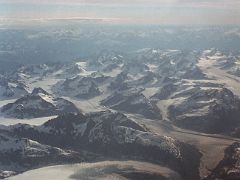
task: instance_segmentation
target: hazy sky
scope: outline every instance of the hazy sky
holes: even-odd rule
[[[53,19],[100,19],[108,22],[117,23],[132,23],[165,24],[240,24],[240,0],[0,0],[0,18],[1,22],[16,21],[46,20]]]

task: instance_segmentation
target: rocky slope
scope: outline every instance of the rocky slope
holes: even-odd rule
[[[173,98],[182,97],[186,98],[183,101],[169,107],[171,120],[177,125],[184,128],[210,133],[225,133],[230,134],[236,126],[240,126],[238,119],[240,112],[240,100],[229,90],[225,88],[205,88],[198,87],[187,90],[175,95]]]
[[[62,98],[55,98],[41,88],[36,88],[38,89],[34,89],[32,93],[28,95],[26,95],[18,99],[14,102],[3,106],[1,109],[1,111],[5,116],[10,117],[22,119],[27,118],[32,118],[43,117],[62,114],[69,112],[74,112],[78,113],[79,109],[71,102]]]
[[[140,125],[120,113],[115,113],[108,111],[104,111],[106,112],[92,113],[86,115],[80,114],[68,114],[60,116],[55,119],[50,120],[41,126],[17,125],[10,128],[13,133],[20,137],[29,138],[42,143],[57,147],[71,149],[76,151],[80,149],[104,155],[105,156],[115,158],[123,158],[141,160],[167,165],[169,167],[178,172],[186,179],[199,179],[198,168],[201,155],[194,147],[183,143],[170,137],[157,135],[147,131]],[[194,164],[192,160],[192,159],[194,159]]]
[[[27,88],[23,83],[19,82],[13,82],[11,81],[5,77],[0,77],[0,98],[4,100],[5,99],[9,99],[18,98],[27,94],[28,94],[28,92]]]
[[[76,77],[69,79],[64,80],[66,81],[62,81],[55,85],[56,86],[52,89],[58,94],[64,96],[77,97],[75,98],[86,99],[91,98],[97,96],[101,93],[98,87],[97,83],[100,83],[106,79],[104,78],[98,78],[86,77],[76,76]]]
[[[5,178],[27,170],[34,168],[55,164],[79,162],[83,161],[84,159],[79,153],[69,150],[65,150],[47,145],[45,145],[27,138],[21,138],[8,131],[0,129],[0,179]]]
[[[116,92],[102,101],[101,104],[103,105],[119,111],[122,111],[130,113],[140,114],[148,118],[155,119],[161,119],[161,115],[160,111],[155,104],[150,101],[138,90],[133,90],[123,92],[125,91]]]
[[[236,142],[230,146],[225,150],[225,154],[223,160],[221,160],[217,166],[207,178],[204,179],[208,180],[235,180],[240,179],[240,164],[239,166],[240,160],[240,144]]]
[[[39,126],[33,126],[25,124],[16,125],[6,128],[7,136],[40,143],[36,148],[42,150],[40,145],[59,148],[63,150],[68,149],[78,152],[82,150],[95,153],[104,158],[117,159],[129,159],[152,162],[162,166],[166,166],[182,175],[182,179],[199,179],[199,172],[201,155],[196,148],[197,146],[205,155],[207,150],[191,140],[187,144],[181,134],[177,134],[175,138],[171,138],[175,131],[200,137],[205,136],[230,139],[228,136],[240,137],[240,126],[239,119],[240,115],[239,84],[240,80],[238,74],[240,52],[224,52],[216,49],[192,51],[186,50],[141,49],[127,54],[123,54],[116,52],[104,51],[79,62],[54,64],[32,65],[23,67],[12,73],[1,75],[0,86],[1,100],[16,100],[12,103],[2,101],[2,115],[6,117],[22,118],[41,117],[55,115],[61,115]],[[232,173],[231,168],[234,167],[234,173],[237,168],[236,162],[238,158],[236,154],[238,147],[234,145],[234,150],[229,161],[234,162],[235,164],[227,166],[220,164],[208,178],[226,177]],[[83,107],[83,113],[78,113],[80,107]],[[153,129],[155,133],[150,132],[148,128]],[[207,147],[212,147],[206,141]],[[32,93],[27,92],[33,89]],[[208,156],[202,159],[206,160]]]

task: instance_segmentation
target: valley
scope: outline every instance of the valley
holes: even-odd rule
[[[138,179],[142,176],[154,179],[209,179],[225,174],[230,176],[221,166],[221,161],[228,161],[227,148],[233,148],[240,146],[240,93],[239,76],[235,73],[239,67],[240,54],[234,55],[214,49],[198,52],[192,51],[149,49],[142,49],[131,53],[131,56],[114,52],[104,52],[92,59],[76,62],[22,66],[18,70],[0,75],[1,102],[0,125],[0,177],[12,179],[38,179],[43,172],[45,177],[58,178],[53,174],[60,173],[62,179],[80,178],[93,179],[97,177],[101,179]],[[240,170],[233,160],[228,172],[234,167],[236,177],[240,177]]]

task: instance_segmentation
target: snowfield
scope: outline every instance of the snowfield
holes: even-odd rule
[[[34,170],[32,170],[14,177],[8,178],[10,180],[33,180],[31,179],[40,180],[44,179],[59,180],[82,179],[86,179],[91,180],[95,179],[104,180],[123,180],[127,179],[128,175],[135,174],[136,178],[140,177],[153,178],[161,178],[163,177],[167,179],[181,180],[179,174],[167,168],[148,163],[144,162],[128,161],[103,161],[105,162],[90,163],[86,163],[70,165],[66,165],[46,167]]]
[[[240,142],[240,62],[240,52],[223,51],[216,49],[210,49],[201,51],[168,49],[167,50],[146,48],[133,51],[127,55],[116,52],[104,51],[87,59],[68,63],[63,63],[22,66],[17,70],[0,76],[0,178],[31,180],[36,179],[58,179],[62,180],[73,179],[118,179],[122,180],[131,179],[166,179],[183,180],[202,179],[208,176],[217,176],[216,172],[223,171],[225,167],[221,168],[219,162],[228,158],[225,149],[239,147],[233,142]],[[227,167],[229,172],[233,171],[229,168],[235,165]],[[16,153],[22,151],[29,154]],[[51,158],[47,157],[51,153]],[[233,158],[237,157],[233,154]]]

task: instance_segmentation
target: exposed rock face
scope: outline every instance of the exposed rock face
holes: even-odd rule
[[[72,78],[79,75],[79,74],[84,72],[85,71],[84,68],[83,68],[76,63],[73,63],[69,64],[63,64],[62,67],[58,68],[58,70],[56,74],[56,70],[54,74],[57,78]]]
[[[194,68],[186,72],[183,76],[183,78],[190,79],[197,79],[198,80],[203,79],[207,79],[205,74],[203,74],[203,73],[198,67],[194,67]]]
[[[111,90],[119,90],[117,91],[121,90],[120,91],[128,89],[129,87],[127,83],[124,81],[128,80],[128,76],[127,72],[124,71],[122,72],[115,77],[110,83],[108,87]]]
[[[225,150],[225,154],[224,157],[217,166],[207,178],[204,179],[209,180],[236,180],[240,179],[240,143],[238,143],[236,142],[230,146]]]
[[[159,100],[168,99],[170,95],[174,93],[177,89],[177,85],[171,84],[173,83],[169,83],[165,85],[159,90],[161,91],[159,91],[150,98],[154,100]]]
[[[70,79],[66,79],[66,80],[55,85],[54,90],[57,94],[64,96],[68,96],[73,97],[86,99],[94,97],[100,95],[101,93],[98,87],[97,83],[100,83],[104,80],[100,78],[85,77],[77,76],[75,77]]]
[[[147,72],[142,72],[140,77],[138,78],[134,78],[128,82],[126,82],[129,86],[134,87],[150,87],[154,86],[155,81],[156,81],[161,78],[160,76],[150,71],[145,71]]]
[[[54,115],[61,115],[39,126],[34,126],[22,124],[6,127],[0,133],[0,142],[4,148],[0,149],[0,176],[5,177],[9,175],[30,169],[30,166],[36,167],[52,163],[60,163],[65,162],[56,160],[67,154],[81,161],[75,154],[81,151],[88,152],[88,156],[84,153],[79,156],[83,158],[88,157],[89,153],[101,158],[123,160],[127,159],[154,163],[162,166],[166,166],[180,174],[184,180],[199,180],[199,163],[201,155],[195,147],[179,141],[171,137],[173,130],[177,139],[178,132],[189,133],[180,128],[184,128],[196,131],[192,141],[186,141],[195,144],[195,137],[203,135],[197,132],[213,133],[240,137],[240,100],[235,95],[239,80],[234,76],[239,70],[239,52],[234,58],[232,55],[224,56],[216,50],[211,50],[202,52],[175,50],[143,49],[123,56],[115,52],[105,51],[85,61],[68,63],[57,65],[33,65],[20,68],[17,72],[5,76],[0,76],[0,95],[4,100],[19,99],[12,103],[3,106],[1,110],[5,117],[23,118],[42,117]],[[217,178],[238,177],[238,145],[234,145],[231,153],[227,152],[226,157],[212,173],[209,178]],[[81,114],[71,100],[79,106],[82,105],[84,112],[107,109],[115,111],[104,111],[96,113]],[[49,93],[41,88],[35,88],[32,93],[27,92],[28,87],[33,88],[37,83],[47,88],[51,87],[53,91]],[[2,168],[2,162],[17,162],[18,169],[12,167]],[[137,123],[121,113],[127,113],[143,124]],[[224,73],[218,75],[214,73],[207,73],[213,69]],[[8,146],[16,146],[18,150],[7,149]],[[152,128],[157,134],[148,131],[145,127]],[[30,160],[30,155],[42,158]],[[69,101],[60,97],[67,96]],[[220,79],[223,74],[225,79]],[[196,147],[201,148],[201,143]],[[128,176],[135,177],[135,175],[131,174]],[[27,158],[26,163],[22,159]],[[40,159],[44,162],[39,164]],[[71,158],[66,160],[72,162]],[[229,161],[232,165],[225,163]],[[227,81],[231,81],[230,86]],[[233,87],[228,89],[223,87]],[[184,138],[188,135],[179,137]]]
[[[132,74],[135,74],[142,73],[149,70],[149,67],[146,65],[142,63],[137,63],[133,61],[129,62],[126,62],[124,66],[123,67],[123,71],[126,71]]]
[[[113,109],[126,112],[140,114],[148,118],[153,118],[151,119],[157,118],[161,118],[161,114],[160,111],[155,104],[151,103],[143,94],[137,91],[138,92],[133,92],[125,91],[127,92],[120,91],[122,92],[117,92],[110,96],[106,99],[102,101],[102,105],[107,106]]]
[[[23,74],[35,76],[36,75],[44,76],[51,68],[49,65],[45,64],[41,64],[37,65],[31,65],[26,67],[24,66],[19,69],[18,73],[23,73]]]
[[[62,150],[62,149],[42,144],[27,138],[21,138],[9,132],[4,130],[0,130],[0,178],[5,178],[30,169],[48,165],[64,163],[70,163],[79,162],[83,161],[85,157],[81,157],[80,153],[68,150]]]
[[[153,162],[159,164],[163,164],[168,166],[180,173],[185,179],[199,179],[198,169],[200,154],[195,148],[191,146],[178,141],[170,137],[157,135],[147,131],[140,125],[120,113],[113,113],[109,111],[104,111],[106,112],[92,113],[87,115],[77,114],[68,114],[58,117],[47,122],[41,126],[30,127],[27,125],[19,125],[11,127],[11,131],[21,137],[29,138],[45,144],[62,148],[72,149],[76,151],[80,149],[104,155],[104,156],[116,158],[124,158],[142,160]]]
[[[32,95],[42,94],[45,95],[50,95],[48,92],[43,89],[39,87],[38,88],[34,88],[32,92]]]
[[[0,83],[0,97],[4,98],[2,99],[14,98],[18,98],[20,97],[28,94],[28,92],[25,87],[20,84],[8,83],[9,82],[2,83],[4,82]]]
[[[185,100],[184,100],[178,104],[169,107],[170,113],[169,113],[173,122],[177,125],[184,128],[210,133],[226,133],[230,134],[234,127],[239,126],[239,121],[238,121],[240,114],[240,102],[238,98],[234,96],[232,92],[226,88],[206,89],[197,87],[193,89],[187,90],[181,93],[176,95],[175,97],[185,97]]]
[[[33,90],[32,94],[28,95],[25,96],[19,99],[12,103],[7,104],[2,107],[1,111],[5,116],[10,117],[22,119],[27,118],[33,118],[49,116],[63,114],[69,112],[76,113],[80,112],[78,108],[71,102],[62,98],[55,98],[50,95],[45,91],[42,89],[37,88]]]
[[[73,64],[72,66],[68,67],[65,71],[65,73],[71,75],[71,76],[75,76],[79,74],[84,70],[80,68],[82,67],[78,67],[80,66],[77,64]]]

